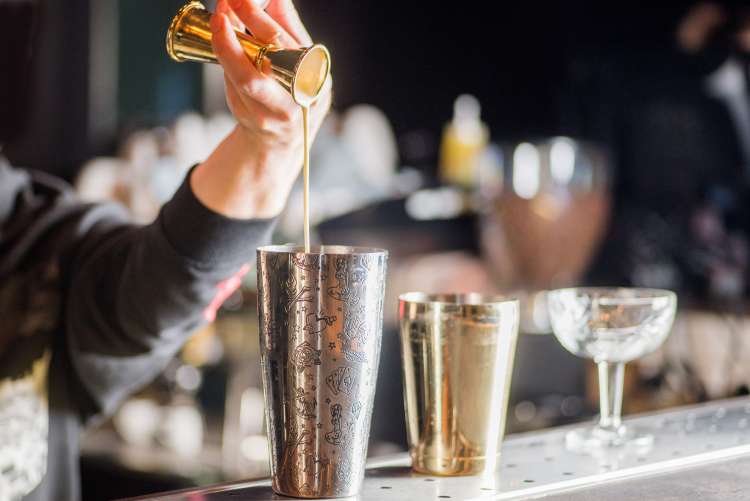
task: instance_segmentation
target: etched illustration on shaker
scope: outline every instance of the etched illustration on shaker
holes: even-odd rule
[[[262,363],[274,490],[285,495],[312,497],[350,496],[356,494],[363,477],[381,342],[386,261],[386,251],[340,247],[323,247],[319,253],[306,254],[300,249],[288,246],[270,246],[258,250],[259,309]]]

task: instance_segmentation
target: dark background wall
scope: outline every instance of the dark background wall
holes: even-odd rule
[[[436,135],[451,113],[452,100],[461,92],[475,93],[483,104],[483,113],[496,138],[566,132],[560,116],[561,97],[573,60],[589,52],[615,56],[616,52],[644,53],[671,45],[676,20],[691,2],[661,3],[570,1],[479,2],[447,3],[421,2],[385,3],[373,0],[297,0],[297,4],[314,38],[328,45],[333,54],[337,106],[342,108],[357,103],[371,103],[385,110],[399,135],[420,128]],[[41,11],[36,59],[36,81],[30,88],[34,94],[31,119],[25,135],[6,147],[6,152],[16,163],[53,171],[69,178],[90,155],[113,152],[119,133],[138,127],[170,122],[180,111],[200,107],[200,72],[197,65],[178,65],[169,61],[164,51],[164,34],[170,18],[182,0],[79,0],[62,2],[39,0]],[[93,102],[105,100],[109,87],[99,85],[109,75],[106,63],[106,44],[113,45],[109,53],[117,56],[117,85],[111,89],[112,111],[90,113]],[[93,6],[111,5],[103,21],[91,14]]]
[[[598,2],[584,0],[504,2],[402,2],[391,4],[375,1],[328,0],[324,2],[300,1],[299,6],[315,37],[329,45],[333,52],[338,105],[345,106],[358,102],[370,102],[386,110],[399,132],[422,127],[437,129],[450,117],[452,101],[458,93],[469,92],[480,98],[486,119],[497,135],[538,134],[555,131],[557,127],[560,90],[564,83],[569,62],[584,53],[599,51],[648,51],[671,44],[674,27],[687,2],[674,3]]]

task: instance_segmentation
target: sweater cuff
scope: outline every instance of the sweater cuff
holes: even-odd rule
[[[197,198],[190,187],[190,177],[193,171],[194,166],[188,173],[180,187],[170,201],[165,204],[161,211],[158,221],[169,242],[180,255],[201,265],[231,267],[254,260],[255,256],[256,246],[268,243],[277,219],[238,219],[230,218],[215,212],[202,204]]]

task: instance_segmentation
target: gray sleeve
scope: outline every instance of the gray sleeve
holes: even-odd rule
[[[12,169],[2,157],[0,157],[0,228],[2,228],[12,213],[16,201],[15,199],[18,193],[24,185],[28,184],[27,176],[23,173]]]
[[[86,235],[74,256],[65,303],[65,325],[69,350],[75,369],[90,398],[83,407],[83,415],[110,413],[123,398],[154,378],[175,354],[190,334],[209,320],[220,296],[222,282],[236,274],[254,259],[255,249],[269,239],[273,224],[272,220],[233,220],[210,211],[196,199],[186,181],[152,224],[140,227],[127,224],[125,217],[104,206],[93,207],[78,223],[80,232]]]

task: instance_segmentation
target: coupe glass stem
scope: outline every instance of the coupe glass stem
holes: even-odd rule
[[[621,427],[621,417],[624,381],[624,362],[613,363],[605,361],[597,362],[599,381],[600,413],[599,428],[609,433],[618,433]]]

